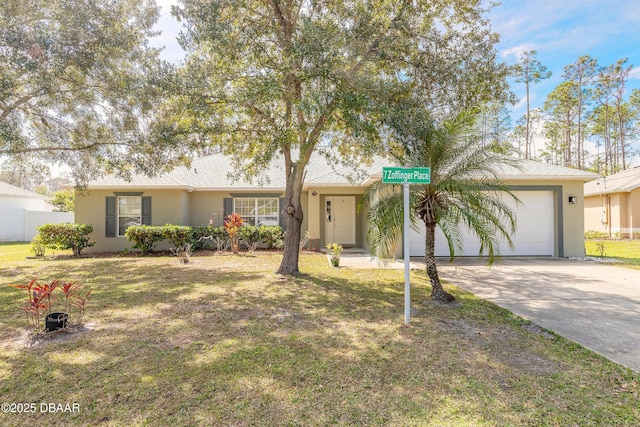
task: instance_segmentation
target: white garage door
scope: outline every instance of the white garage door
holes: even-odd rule
[[[509,197],[508,204],[516,211],[517,225],[516,233],[512,236],[513,248],[509,247],[507,241],[500,241],[499,252],[501,256],[531,256],[536,255],[541,256],[554,255],[554,210],[553,193],[549,191],[522,191],[513,193],[523,202],[517,206]],[[462,231],[463,245],[463,253],[455,253],[460,256],[479,256],[479,243],[476,237],[465,227]],[[421,222],[419,231],[412,230],[410,238],[411,256],[424,256],[425,250],[424,224]],[[445,237],[437,227],[435,250],[436,256],[449,256],[449,252]]]

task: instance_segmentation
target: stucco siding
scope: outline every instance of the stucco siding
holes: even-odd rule
[[[588,231],[607,232],[608,230],[606,210],[604,203],[605,201],[603,196],[598,195],[596,196],[585,197],[584,205],[585,203],[584,215],[585,227],[584,231]]]
[[[610,233],[611,237],[629,238],[633,238],[635,233],[640,233],[640,189],[636,189],[629,192],[623,192],[601,195],[596,195],[586,198],[585,209],[585,231],[593,230]]]
[[[640,233],[640,188],[633,190],[629,193],[629,203],[628,207],[629,211],[630,225],[632,229],[630,231],[633,233]]]
[[[210,191],[198,191],[189,193],[190,203],[190,211],[189,224],[193,226],[202,226],[211,225],[215,227],[223,226],[224,216],[224,197],[230,197],[229,193]]]
[[[610,202],[610,230],[613,237],[617,237],[621,230],[621,226],[623,211],[621,204],[622,200],[620,193],[616,193],[609,196]]]
[[[120,251],[133,246],[124,236],[112,237],[105,237],[106,213],[106,198],[115,196],[117,192],[106,190],[93,190],[86,192],[76,192],[76,209],[75,222],[79,224],[88,224],[93,225],[94,231],[91,236],[92,241],[96,242],[95,246],[91,248],[92,252]],[[151,225],[163,225],[167,224],[186,225],[183,220],[189,216],[185,210],[188,205],[185,201],[183,190],[150,190],[138,191],[133,187],[126,193],[141,193],[145,197],[151,197]]]
[[[584,233],[584,200],[583,193],[584,183],[581,181],[569,181],[563,183],[563,191],[562,198],[563,210],[562,208],[563,215],[562,219],[563,223],[564,257],[576,256],[585,256]],[[573,204],[569,204],[569,196],[577,196],[577,203]]]

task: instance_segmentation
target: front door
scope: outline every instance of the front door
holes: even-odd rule
[[[335,243],[343,245],[356,245],[355,200],[355,196],[334,196],[325,198],[325,236],[326,244]]]

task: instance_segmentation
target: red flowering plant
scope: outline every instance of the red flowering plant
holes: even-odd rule
[[[78,308],[79,312],[79,318],[78,322],[81,324],[84,318],[87,301],[90,299],[91,289],[83,295],[85,296],[81,296],[78,292],[73,295],[70,304]],[[80,286],[79,284],[75,291],[79,291]]]
[[[65,296],[65,307],[64,309],[65,313],[69,313],[70,305],[70,301],[72,297],[74,297],[78,289],[81,285],[71,282],[61,284],[60,288],[63,292]]]
[[[240,214],[234,213],[233,214],[227,215],[224,220],[224,227],[229,237],[230,242],[233,254],[238,253],[239,249],[240,236],[239,229],[243,226],[244,222]]]
[[[41,323],[40,321],[42,314],[49,314],[51,307],[51,294],[58,285],[58,281],[55,280],[49,284],[42,285],[37,282],[37,278],[35,278],[25,285],[15,284],[8,285],[16,288],[26,290],[28,295],[28,303],[21,308],[26,312],[27,318],[27,322],[34,327],[39,328]]]
[[[53,304],[55,300],[53,293],[55,289],[59,289],[65,294],[65,303],[64,310],[68,315],[71,305],[76,306],[80,311],[80,321],[83,319],[86,303],[89,298],[90,291],[83,297],[79,295],[79,290],[82,285],[71,283],[62,283],[57,279],[47,283],[41,284],[37,282],[37,278],[33,278],[27,285],[17,284],[9,284],[13,287],[26,290],[28,294],[28,302],[21,308],[26,312],[28,324],[39,330],[42,325],[41,316],[51,314]]]

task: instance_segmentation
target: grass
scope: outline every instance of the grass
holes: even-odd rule
[[[28,257],[32,257],[33,254],[30,243],[23,243],[19,242],[17,243],[0,243],[0,259],[2,263],[17,262],[24,260]],[[47,249],[44,257],[50,257],[48,258],[64,255],[72,255],[72,250],[57,250]]]
[[[330,269],[324,256],[308,254],[301,256],[302,277],[288,278],[273,274],[280,261],[280,254],[194,256],[192,264],[180,265],[175,257],[141,257],[27,260],[0,261],[0,393],[3,403],[79,403],[80,413],[0,413],[0,425],[227,425],[250,426],[306,425],[543,426],[637,425],[640,414],[640,376],[554,334],[538,330],[507,311],[450,285],[445,285],[463,305],[456,309],[420,302],[430,290],[423,272],[412,272],[412,305],[416,310],[410,326],[403,326],[403,270]],[[15,338],[25,333],[24,316],[18,308],[25,292],[4,285],[29,280],[35,275],[44,280],[56,278],[81,282],[94,289],[86,320],[96,325],[93,330],[30,348],[15,344]]]
[[[640,240],[635,239],[613,240],[605,240],[595,239],[585,241],[586,256],[601,257],[601,247],[604,251],[604,256],[608,258],[614,258],[622,261],[619,265],[630,268],[640,269]]]

